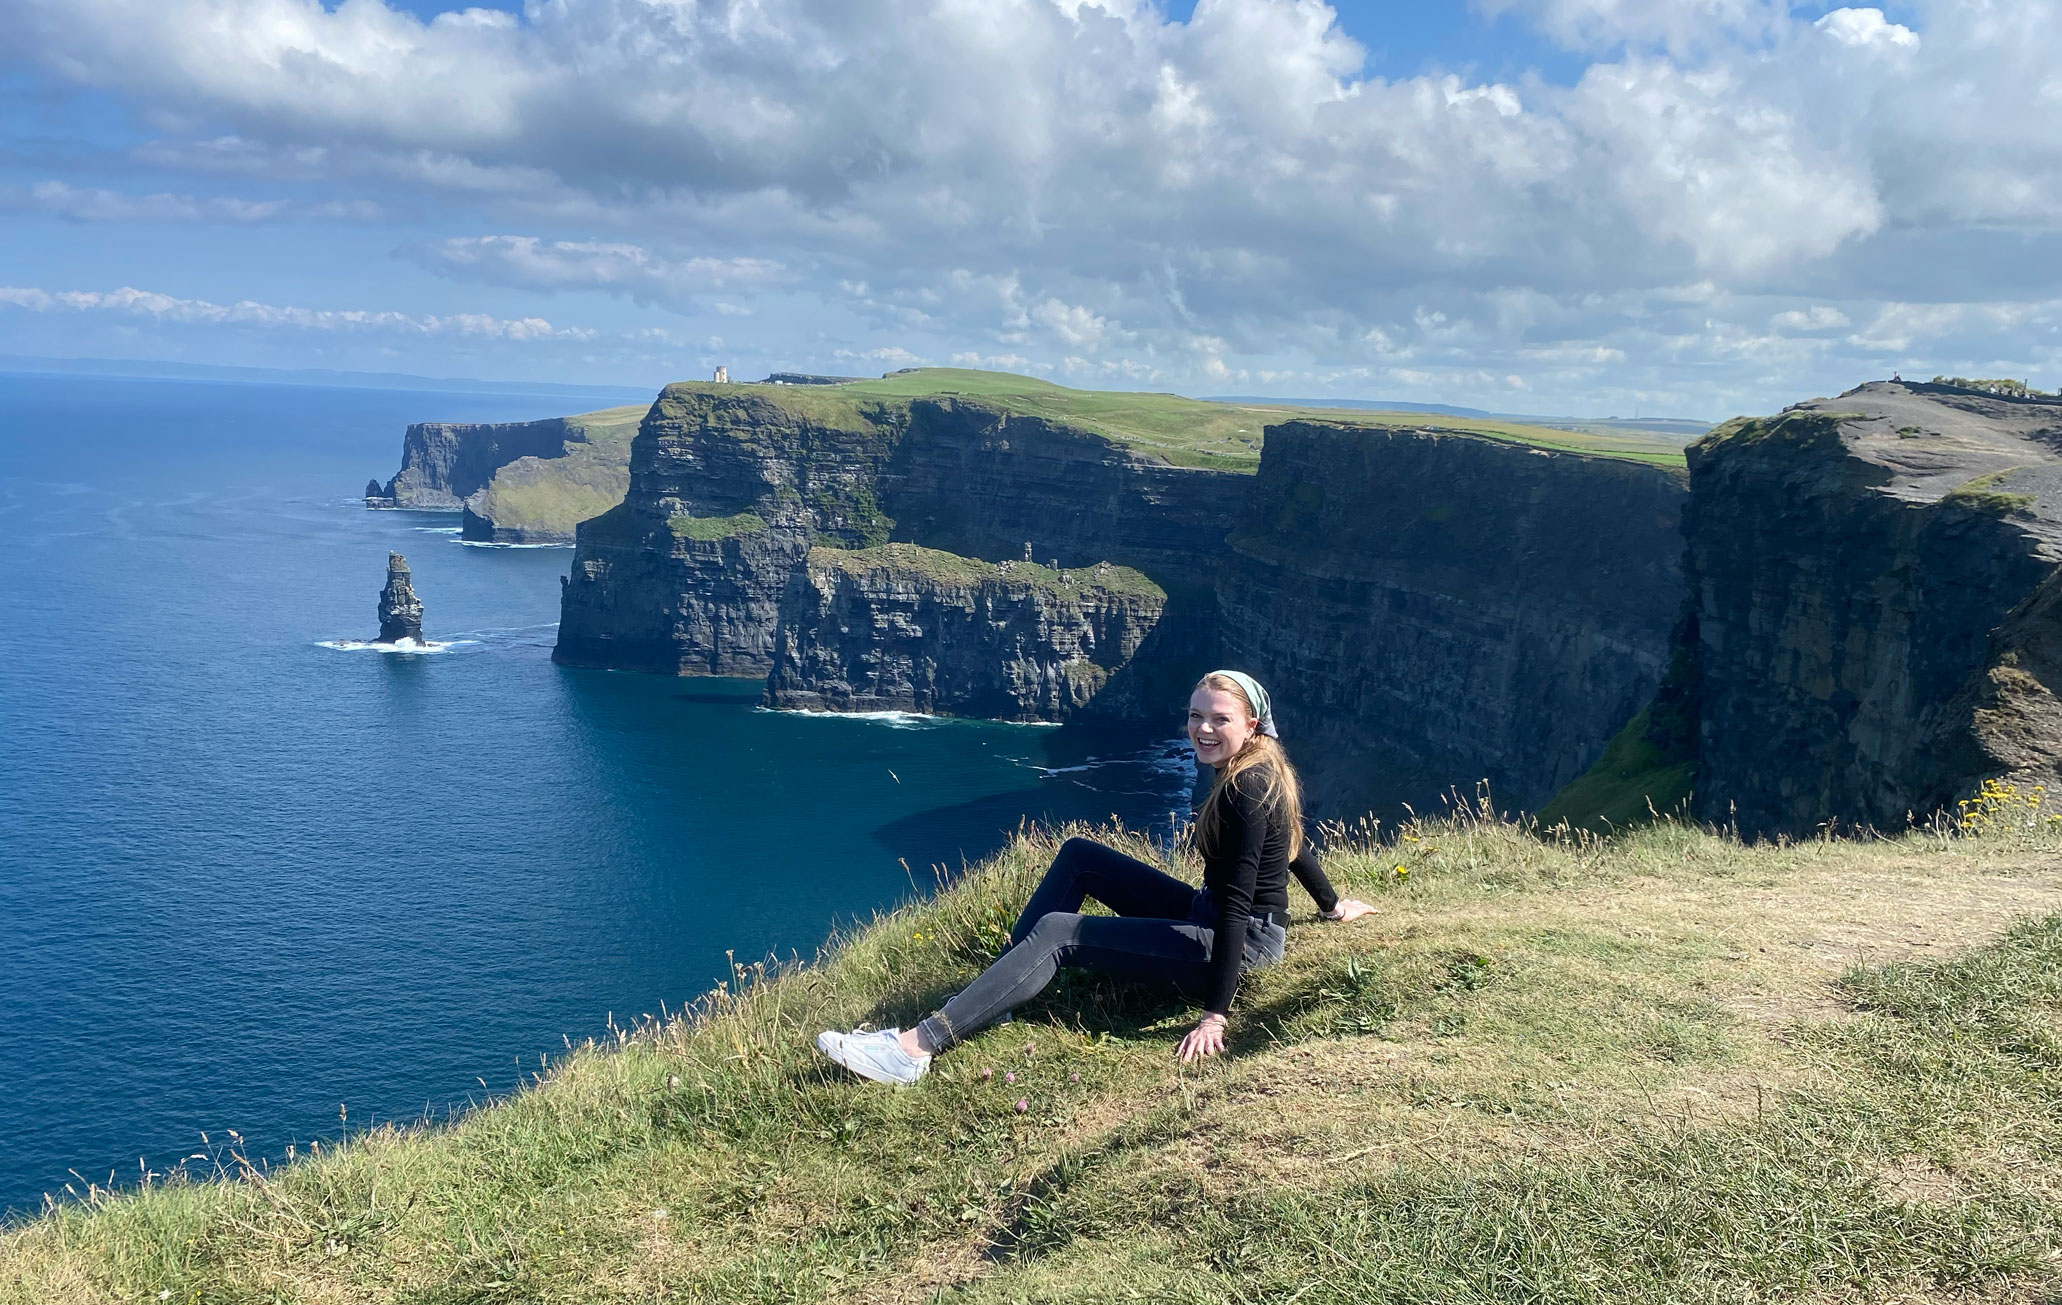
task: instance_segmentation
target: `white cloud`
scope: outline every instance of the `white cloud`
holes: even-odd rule
[[[503,319],[483,314],[420,315],[378,310],[318,310],[245,301],[223,304],[124,287],[110,292],[54,291],[31,287],[0,287],[0,304],[38,313],[99,313],[189,325],[221,325],[331,332],[343,331],[425,336],[448,335],[492,338],[510,342],[581,341],[596,339],[597,332],[579,328],[559,328],[542,318]]]
[[[1841,8],[1829,12],[1816,21],[1814,26],[1842,45],[1852,48],[1863,47],[1890,47],[1912,49],[1920,44],[1918,36],[1910,28],[1888,21],[1880,8]]]
[[[746,317],[768,355],[882,348],[1142,383],[1215,385],[1240,373],[1361,385],[1556,385],[1706,396],[1826,389],[1819,377],[1883,362],[1881,344],[2037,360],[2056,347],[2043,309],[2000,335],[1998,306],[2062,295],[2053,253],[2062,233],[2062,12],[2051,0],[1921,1],[1915,15],[1850,6],[1813,19],[1780,0],[1483,0],[1593,57],[1575,85],[1449,76],[1378,78],[1318,0],[1202,0],[1183,24],[1150,0],[532,0],[521,18],[485,13],[422,22],[370,0],[6,0],[0,50],[66,81],[105,88],[166,126],[140,156],[157,168],[415,200],[443,215],[439,236],[410,253],[440,273],[528,291],[587,288],[680,310]],[[1937,334],[1899,305],[1958,304]]]
[[[379,205],[363,200],[343,200],[306,204],[280,199],[258,201],[235,197],[166,193],[133,194],[97,188],[78,188],[57,180],[45,180],[26,187],[0,187],[0,209],[40,211],[84,222],[126,221],[259,223],[283,218],[369,221],[381,216]]]
[[[1849,326],[1850,320],[1846,314],[1836,308],[1826,305],[1813,305],[1806,309],[1784,311],[1771,318],[1771,326],[1782,332],[1824,331]]]
[[[1071,349],[1099,350],[1106,342],[1116,343],[1128,338],[1128,334],[1104,317],[1083,306],[1067,304],[1056,298],[1047,298],[1029,311],[1029,318],[1048,331],[1065,346]]]
[[[406,251],[413,259],[442,274],[464,279],[538,290],[591,289],[628,296],[640,302],[682,303],[709,290],[769,283],[783,272],[780,263],[758,258],[709,258],[667,259],[633,243],[546,241],[527,236],[495,235],[447,239],[430,245],[412,246]]]
[[[1791,7],[1782,0],[1476,0],[1489,13],[1519,12],[1529,17],[1550,36],[1569,48],[1608,51],[1627,45],[1664,48],[1679,56],[1728,38],[1767,39],[1782,29]]]
[[[863,350],[839,348],[832,351],[832,356],[842,361],[877,363],[887,363],[897,368],[921,365],[926,361],[923,357],[900,347],[884,346]]]

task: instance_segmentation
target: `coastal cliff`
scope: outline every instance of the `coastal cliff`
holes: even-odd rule
[[[1695,667],[1697,814],[1751,834],[1805,834],[1827,823],[1895,830],[1951,804],[1993,776],[2054,785],[2062,736],[2055,692],[2062,682],[2055,623],[2062,526],[2062,400],[1995,395],[1946,386],[1880,382],[1766,418],[1728,422],[1689,450],[1692,497],[1684,523],[1695,612],[1685,637]]]
[[[646,416],[634,445],[624,503],[578,527],[575,557],[564,586],[560,630],[554,658],[564,664],[695,674],[765,676],[772,668],[773,638],[789,574],[819,541],[862,547],[887,541],[889,525],[875,498],[877,478],[895,445],[902,414],[895,408],[847,402],[833,391],[780,395],[780,402],[738,386],[669,385]]]
[[[1191,466],[1078,418],[1060,419],[973,394],[872,395],[860,387],[756,387],[679,384],[663,392],[636,437],[624,503],[580,526],[554,657],[567,664],[681,673],[769,676],[768,701],[811,708],[928,710],[1042,720],[1089,714],[1173,720],[1190,683],[1213,663],[1241,664],[1271,684],[1319,811],[1348,815],[1488,777],[1508,802],[1537,804],[1584,769],[1657,688],[1681,598],[1681,471],[1652,462],[1536,447],[1501,434],[1294,420],[1268,427],[1257,469],[1212,452]],[[1134,570],[1165,599],[1120,661],[1072,651],[1082,636],[1053,627],[1055,613],[1022,595],[999,617],[980,579],[1004,560],[1075,572],[1101,562]],[[1210,435],[1227,449],[1248,435],[1236,426]],[[926,550],[892,555],[877,551],[890,542]]]
[[[1148,658],[1169,682],[1203,668],[1210,654],[1211,574],[1238,487],[1251,479],[1233,472],[1175,467],[1093,432],[963,398],[883,400],[850,397],[833,387],[756,389],[684,383],[667,388],[639,430],[623,506],[579,527],[575,559],[565,587],[557,659],[564,663],[686,673],[765,675],[773,669],[774,637],[789,577],[813,547],[870,548],[893,540],[996,561],[1019,558],[1028,542],[1037,561],[1075,568],[1103,561],[1144,571],[1164,588],[1181,638],[1155,638]],[[749,521],[748,534],[728,523]]]
[[[433,510],[458,510],[468,496],[483,488],[497,470],[521,457],[560,457],[567,439],[576,437],[565,418],[518,423],[466,423],[424,422],[409,426],[404,437],[402,465],[377,498],[385,500],[380,506]]]
[[[1593,763],[1614,733],[1649,700],[1661,679],[1683,584],[1679,522],[1687,491],[1681,473],[1664,467],[1424,431],[1300,421],[1269,427],[1259,475],[1216,586],[1225,660],[1254,670],[1271,688],[1283,728],[1321,810],[1345,815],[1405,800],[1421,805],[1449,787],[1487,779],[1500,802],[1533,808]]]
[[[469,541],[514,544],[570,544],[577,522],[599,515],[621,502],[627,490],[631,440],[647,407],[634,405],[572,416],[519,423],[420,423],[407,428],[401,469],[384,486],[375,481],[367,486],[366,503],[373,507],[463,511],[461,536]]]
[[[841,711],[897,710],[1023,721],[1062,721],[1089,711],[1112,678],[1122,672],[1162,616],[1166,593],[1137,571],[1105,565],[1069,572],[1013,561],[991,564],[908,543],[858,550],[815,548],[790,575],[781,606],[764,701],[775,708]]]

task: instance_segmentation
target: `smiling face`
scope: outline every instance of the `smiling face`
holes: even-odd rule
[[[1188,715],[1187,734],[1199,764],[1219,767],[1239,752],[1258,730],[1258,723],[1249,713],[1249,708],[1241,696],[1231,691],[1211,688],[1206,685],[1197,688],[1192,695]]]

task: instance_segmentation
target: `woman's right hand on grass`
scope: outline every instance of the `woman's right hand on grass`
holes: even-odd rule
[[[1335,921],[1344,922],[1355,920],[1363,916],[1375,913],[1377,908],[1363,901],[1348,898],[1339,900],[1332,911],[1323,914],[1323,918]]]

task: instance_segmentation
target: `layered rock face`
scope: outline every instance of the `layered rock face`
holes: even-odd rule
[[[1029,542],[1037,559],[1075,568],[1105,560],[1144,571],[1169,590],[1169,616],[1141,659],[1171,683],[1204,666],[1214,639],[1210,578],[1245,475],[1168,467],[1093,434],[955,399],[893,403],[850,399],[833,388],[802,390],[775,403],[761,394],[679,384],[662,393],[635,442],[628,493],[621,508],[580,526],[576,556],[564,593],[557,658],[564,663],[689,673],[763,675],[772,670],[783,592],[812,547],[869,548],[893,539],[991,559],[1017,558]],[[1124,679],[1109,704],[1163,698],[1167,690],[1142,668]],[[737,534],[725,522],[750,520],[750,534]]]
[[[571,544],[578,522],[598,516],[622,502],[628,487],[631,441],[646,408],[634,405],[538,422],[486,424],[425,423],[410,427],[404,440],[403,467],[388,484],[368,483],[365,501],[370,508],[462,509],[461,536],[468,541],[510,544]]]
[[[819,540],[862,546],[886,541],[889,525],[874,494],[879,472],[893,451],[902,423],[898,412],[842,401],[833,391],[810,395],[806,406],[776,405],[753,393],[695,385],[668,386],[647,417],[633,448],[629,490],[621,506],[579,527],[574,562],[564,588],[556,660],[568,664],[692,674],[764,676],[772,667],[773,635],[789,573]]]
[[[1929,385],[1886,382],[1794,407],[1773,418],[1728,423],[1690,449],[1692,497],[1685,521],[1695,620],[1686,637],[1695,655],[1697,815],[1757,835],[1808,833],[1825,823],[1899,830],[1999,774],[2054,784],[2062,741],[2062,640],[2056,571],[2062,548],[2062,401],[2013,398]]]
[[[827,389],[770,397],[736,389],[681,384],[662,395],[637,438],[624,505],[581,526],[555,654],[561,662],[683,673],[770,675],[769,700],[785,706],[927,710],[1046,720],[1082,713],[1172,721],[1195,676],[1215,663],[1245,667],[1270,684],[1319,809],[1346,814],[1488,777],[1508,803],[1534,805],[1582,770],[1656,689],[1681,597],[1682,474],[1650,466],[1426,432],[1295,422],[1269,429],[1259,475],[1173,467],[1085,430],[953,397],[868,402]],[[1073,571],[1103,561],[1138,570],[1165,594],[1153,617],[1108,597],[1076,606],[980,567],[1025,557]],[[888,539],[948,553],[880,554]]]
[[[1024,721],[1063,721],[1089,710],[1107,684],[1128,665],[1161,616],[1167,595],[1139,572],[1105,565],[1067,573],[1018,562],[986,563],[905,543],[860,550],[814,549],[790,575],[781,605],[765,702],[777,708],[842,711],[900,710]]]
[[[1652,695],[1662,675],[1683,584],[1680,520],[1686,492],[1681,473],[1648,465],[1426,432],[1294,421],[1269,428],[1250,511],[1231,541],[1235,555],[1216,587],[1226,663],[1250,670],[1268,683],[1287,743],[1321,812],[1345,815],[1405,800],[1422,805],[1452,784],[1487,779],[1502,805],[1533,808],[1595,761],[1607,741]]]
[[[1176,591],[1185,586],[1208,586],[1225,557],[1224,537],[1241,516],[1254,479],[1250,474],[1172,466],[1128,450],[1089,431],[1031,417],[1010,415],[976,401],[928,398],[911,404],[908,432],[882,478],[882,504],[895,521],[895,537],[962,554],[1000,559],[1017,557],[1027,541],[1036,559],[1074,568],[1103,560],[1140,569]]]
[[[376,497],[368,486],[368,503],[383,499],[381,506],[439,510],[458,510],[468,496],[485,487],[498,469],[522,457],[554,458],[561,455],[568,438],[581,438],[564,417],[524,423],[417,423],[406,430],[401,468]]]
[[[390,551],[386,584],[381,593],[378,609],[380,626],[379,643],[394,643],[405,639],[421,642],[424,607],[412,588],[412,577],[404,555]]]

